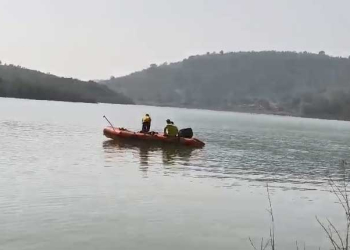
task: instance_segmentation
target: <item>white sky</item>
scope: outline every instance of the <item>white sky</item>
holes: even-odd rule
[[[350,56],[350,0],[142,0],[0,0],[0,60],[6,63],[12,63],[62,76],[74,77],[82,79],[100,79],[127,74],[147,67],[152,63],[179,61],[191,55],[223,50],[225,51],[278,50],[317,52],[323,50],[329,55]]]

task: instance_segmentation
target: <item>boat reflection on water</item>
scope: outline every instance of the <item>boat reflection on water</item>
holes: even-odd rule
[[[193,148],[176,145],[168,144],[159,144],[151,145],[144,142],[135,141],[117,140],[108,140],[103,142],[103,147],[105,152],[108,153],[109,157],[114,155],[115,156],[121,153],[130,152],[138,152],[139,156],[140,170],[145,173],[148,171],[148,167],[153,165],[157,165],[159,158],[161,158],[161,162],[165,169],[173,165],[186,165],[190,161],[193,151],[197,149]]]

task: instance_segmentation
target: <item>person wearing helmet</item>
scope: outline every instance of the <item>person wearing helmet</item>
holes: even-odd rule
[[[170,119],[167,119],[166,122],[167,124],[165,128],[164,129],[164,135],[174,137],[178,135],[178,129]]]
[[[151,123],[151,118],[149,114],[146,114],[142,119],[142,132],[147,133],[150,131]]]

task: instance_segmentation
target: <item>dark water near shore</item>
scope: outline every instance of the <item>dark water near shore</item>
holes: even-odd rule
[[[258,240],[268,236],[269,218],[266,209],[268,205],[265,184],[270,184],[275,216],[277,243],[280,249],[295,249],[295,240],[306,244],[307,249],[327,248],[328,242],[315,219],[316,215],[322,218],[328,217],[341,226],[343,221],[341,211],[333,196],[327,192],[327,179],[329,175],[336,177],[341,173],[340,160],[349,158],[350,140],[350,123],[345,122],[197,110],[100,104],[87,104],[7,99],[0,99],[0,249],[209,249],[251,249],[248,237]],[[183,150],[172,147],[161,148],[112,142],[102,136],[102,128],[108,124],[101,116],[106,115],[115,125],[139,130],[141,117],[146,112],[151,114],[153,120],[152,129],[161,131],[167,118],[174,120],[179,127],[192,127],[195,131],[195,136],[208,144],[201,150]]]

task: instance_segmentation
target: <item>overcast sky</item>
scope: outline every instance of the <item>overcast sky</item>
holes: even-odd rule
[[[209,51],[242,51],[279,50],[316,52],[323,50],[329,55],[350,56],[350,0],[172,0],[0,0],[0,58],[3,62],[16,64],[54,74],[83,79],[100,79],[127,74],[147,67],[152,63],[157,63],[177,61],[194,54],[203,54]]]

